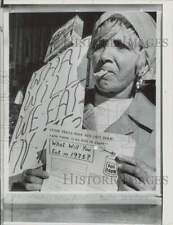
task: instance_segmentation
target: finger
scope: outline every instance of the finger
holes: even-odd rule
[[[45,171],[43,171],[42,167],[38,167],[40,168],[33,169],[29,169],[25,171],[26,176],[27,175],[30,175],[42,178],[43,179],[45,179],[49,177],[48,173]]]
[[[26,183],[25,186],[25,190],[30,191],[40,191],[41,189],[41,185],[39,184]]]
[[[43,179],[35,176],[29,175],[30,176],[25,176],[24,181],[28,183],[32,183],[35,184],[33,183],[38,184],[42,184],[43,183]]]
[[[120,191],[136,191],[136,190],[132,188],[125,184],[124,184],[120,187],[122,188],[118,190]]]
[[[132,175],[133,175],[139,179],[143,182],[145,182],[147,176],[146,175],[145,171],[143,171],[140,167],[134,166],[124,163],[120,163],[119,165],[118,163],[118,170],[122,172],[122,173],[126,173]]]
[[[127,185],[128,184],[123,183],[123,182],[119,176],[118,178],[117,184],[118,186],[118,191],[134,191],[136,190],[132,188]]]
[[[115,159],[116,161],[121,163],[122,162],[128,163],[129,164],[135,166],[137,165],[137,160],[135,158],[122,155],[118,155]]]
[[[133,176],[128,174],[122,173],[123,174],[119,174],[120,178],[123,182],[125,184],[134,189],[138,191],[146,190],[145,184],[141,182],[138,178],[133,177]]]

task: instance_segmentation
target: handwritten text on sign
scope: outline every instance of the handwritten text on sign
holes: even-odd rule
[[[68,48],[62,54],[57,56],[40,69],[34,73],[28,86],[25,97],[19,117],[12,139],[10,147],[10,175],[14,175],[20,173],[25,169],[37,167],[40,163],[37,157],[38,152],[45,148],[46,144],[46,130],[51,125],[68,127],[68,129],[81,128],[82,124],[85,81],[85,77],[77,74],[77,67],[82,58],[86,53],[88,44],[88,40],[81,41],[80,46]]]

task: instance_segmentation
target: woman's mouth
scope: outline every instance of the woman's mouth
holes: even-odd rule
[[[101,70],[93,74],[93,76],[97,79],[103,78],[103,76],[104,76],[109,72],[105,70],[103,70],[101,68]]]
[[[103,70],[101,68],[101,70],[95,73],[93,73],[93,77],[95,81],[96,85],[98,83],[103,79],[104,79],[104,78],[108,72],[109,71]]]
[[[101,81],[99,80],[105,79],[106,81],[107,76],[111,75],[112,77],[112,75],[115,76],[115,74],[111,71],[109,71],[101,69],[101,70],[93,74],[94,77],[96,81]]]

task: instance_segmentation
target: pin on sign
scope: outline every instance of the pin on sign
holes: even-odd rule
[[[100,150],[108,153],[113,156],[116,156],[116,153],[112,151],[113,152],[106,150],[104,147],[96,145],[94,146],[94,150],[96,150],[100,149]]]

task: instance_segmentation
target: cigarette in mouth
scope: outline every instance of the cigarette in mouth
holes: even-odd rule
[[[95,78],[99,78],[105,75],[107,72],[106,70],[101,70],[98,72],[93,74]]]

